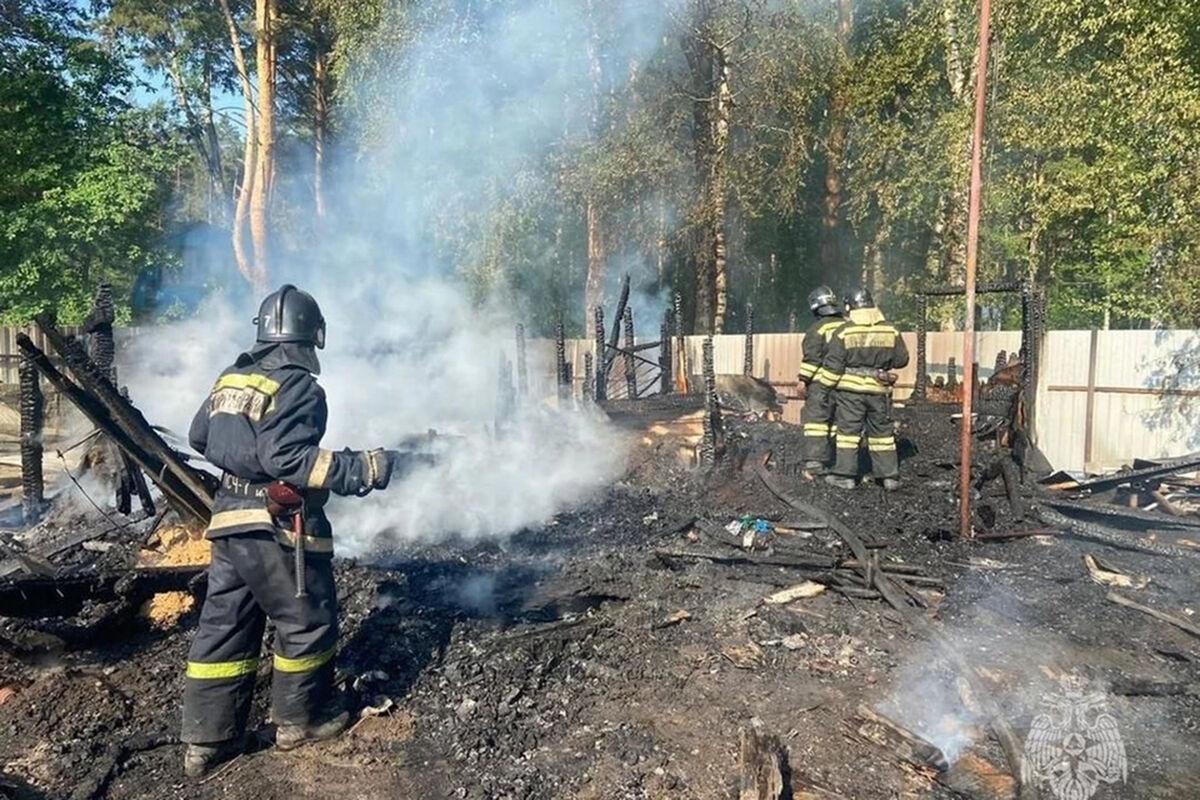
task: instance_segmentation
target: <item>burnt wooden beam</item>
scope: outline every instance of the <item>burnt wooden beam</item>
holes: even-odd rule
[[[621,323],[624,317],[630,294],[631,276],[627,273],[623,279],[622,287],[613,321],[613,327],[608,341],[609,351],[616,351],[619,340]],[[604,370],[606,374],[610,371],[615,354],[609,355],[607,351],[603,354],[604,362]]]
[[[997,282],[993,283],[978,284],[975,289],[975,294],[1004,293],[1019,293],[1021,289],[1021,284],[1017,282]],[[965,296],[965,287],[959,286],[938,286],[936,287],[928,287],[921,289],[916,293],[929,297]]]
[[[96,370],[78,344],[69,342],[48,317],[41,315],[37,322],[47,339],[63,358],[81,387],[96,397],[107,410],[113,422],[125,428],[133,439],[153,458],[161,464],[158,468],[168,471],[199,500],[210,514],[213,504],[214,486],[207,481],[204,474],[192,468],[171,448],[165,443],[138,409],[125,399],[111,382]],[[156,474],[143,465],[151,475]]]
[[[788,800],[792,797],[787,785],[788,768],[787,763],[787,751],[778,737],[764,732],[756,719],[750,726],[741,730],[738,790],[738,800]]]
[[[87,602],[102,603],[124,598],[146,599],[160,592],[189,591],[199,576],[207,570],[206,566],[181,566],[177,567],[151,567],[125,571],[62,577],[34,576],[0,581],[0,616],[11,617],[42,618],[75,615]]]
[[[169,450],[151,429],[147,437],[143,431],[131,430],[113,418],[108,407],[93,394],[64,376],[43,352],[24,334],[18,334],[17,345],[38,371],[114,442],[126,452],[157,484],[177,510],[206,524],[211,516],[212,492],[198,476],[185,482],[164,458],[152,449],[144,446],[152,440],[157,442],[157,450]],[[200,474],[174,459],[183,472]],[[142,422],[149,428],[143,417]]]

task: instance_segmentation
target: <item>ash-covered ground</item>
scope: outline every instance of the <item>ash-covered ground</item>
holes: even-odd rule
[[[5,764],[0,793],[19,798],[502,798],[515,800],[736,797],[739,733],[755,720],[785,743],[795,797],[1008,797],[1013,788],[1004,754],[988,732],[981,705],[940,652],[882,601],[829,592],[784,606],[765,606],[764,596],[811,576],[799,568],[663,556],[667,553],[737,554],[698,535],[693,520],[723,526],[744,515],[789,522],[801,516],[766,490],[753,469],[766,461],[781,486],[885,546],[883,560],[900,560],[945,584],[918,588],[926,618],[949,637],[1022,741],[1039,714],[1063,715],[1069,686],[1085,685],[1092,703],[1081,717],[1084,734],[1107,712],[1121,735],[1125,769],[1088,785],[1094,797],[1187,798],[1200,796],[1200,639],[1104,597],[1111,590],[1185,619],[1200,600],[1195,577],[1198,555],[1162,555],[1060,535],[983,542],[956,539],[956,430],[945,409],[902,412],[905,486],[892,495],[870,486],[846,493],[796,475],[799,430],[775,422],[732,423],[725,464],[710,472],[681,469],[672,442],[644,444],[632,455],[630,475],[591,502],[498,544],[421,546],[380,556],[377,563],[339,563],[343,632],[338,665],[352,705],[380,709],[337,741],[284,754],[271,748],[264,707],[256,712],[257,747],[202,783],[184,782],[176,737],[185,658],[196,616],[165,632],[136,624],[86,648],[54,653],[11,647],[0,663],[0,758]],[[859,712],[862,705],[882,713],[940,746],[953,767],[943,775],[909,760]],[[998,480],[979,498],[993,531],[1047,528],[1031,511],[1018,520]],[[789,548],[824,556],[848,556],[844,543],[827,529],[792,535]],[[1083,561],[1090,554],[1134,584],[1116,589],[1096,582]]]

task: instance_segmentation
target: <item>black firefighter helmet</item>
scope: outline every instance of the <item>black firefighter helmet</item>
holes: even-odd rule
[[[320,349],[325,346],[325,321],[317,303],[312,296],[290,284],[285,284],[278,290],[268,295],[261,303],[258,315],[254,321],[257,325],[257,342],[262,343],[293,343],[310,345]]]
[[[846,300],[847,307],[852,310],[867,308],[874,308],[875,304],[871,292],[865,288],[858,288]]]
[[[831,316],[839,313],[837,297],[833,290],[824,284],[814,289],[808,296],[809,307],[816,316]]]

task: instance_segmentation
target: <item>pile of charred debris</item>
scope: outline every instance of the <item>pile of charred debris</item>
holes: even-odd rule
[[[958,536],[958,419],[953,407],[919,401],[897,411],[904,483],[894,494],[869,486],[844,492],[803,476],[796,429],[738,405],[733,384],[720,398],[708,348],[693,393],[600,401],[634,444],[628,475],[592,501],[500,542],[413,545],[360,562],[337,562],[343,614],[338,678],[360,720],[341,740],[285,754],[272,749],[266,707],[255,707],[256,745],[201,784],[181,779],[177,705],[195,609],[166,626],[146,619],[145,603],[165,591],[204,595],[203,566],[139,567],[139,556],[171,524],[201,532],[211,498],[211,479],[168,443],[122,394],[104,357],[41,320],[50,354],[22,338],[27,364],[82,411],[114,454],[115,508],[63,515],[27,485],[27,528],[5,537],[0,600],[0,796],[17,798],[288,797],[624,798],[1200,797],[1194,753],[1200,741],[1200,630],[1190,616],[1200,599],[1194,575],[1200,538],[1195,459],[1136,463],[1120,474],[1085,478],[1045,473],[1021,434],[1020,402],[1011,393],[975,419],[974,539]],[[1068,736],[1084,737],[1090,750],[1072,751]],[[698,466],[679,459],[694,446]],[[1065,795],[1064,776],[1083,788]],[[1089,737],[1108,730],[1103,748]]]

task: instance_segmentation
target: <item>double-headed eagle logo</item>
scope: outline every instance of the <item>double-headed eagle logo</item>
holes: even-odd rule
[[[1128,768],[1125,749],[1115,719],[1108,713],[1106,695],[1102,692],[1090,691],[1085,679],[1068,676],[1061,681],[1063,692],[1045,697],[1045,711],[1034,718],[1027,736],[1022,767],[1022,779],[1027,783],[1047,787],[1057,800],[1089,800],[1101,785],[1127,781]]]

